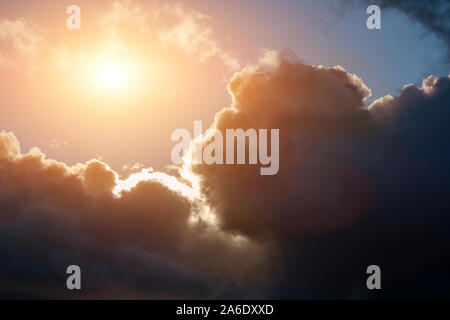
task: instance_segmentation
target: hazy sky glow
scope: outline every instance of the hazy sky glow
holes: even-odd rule
[[[179,127],[190,127],[194,119],[211,123],[214,114],[231,101],[224,83],[235,71],[227,59],[242,65],[254,63],[266,50],[291,48],[305,62],[330,66],[339,65],[363,78],[373,92],[372,100],[387,94],[395,94],[407,83],[418,83],[428,74],[444,75],[441,67],[444,55],[441,42],[399,11],[388,10],[382,13],[383,29],[373,33],[365,27],[365,7],[344,8],[340,2],[320,1],[185,1],[178,9],[165,3],[141,1],[122,2],[115,5],[112,1],[76,1],[82,10],[82,31],[68,31],[65,26],[65,10],[71,1],[30,1],[20,0],[0,2],[1,19],[15,20],[22,19],[24,32],[29,32],[33,42],[27,55],[16,58],[17,50],[6,48],[14,65],[0,68],[2,104],[0,124],[4,129],[14,131],[25,149],[35,146],[45,149],[48,155],[69,163],[84,161],[93,157],[101,157],[117,169],[130,162],[137,161],[149,166],[161,167],[168,163],[170,150],[170,132]],[[96,86],[92,78],[108,76],[108,72],[130,72],[134,75],[126,81],[137,81],[120,92]],[[122,61],[115,64],[129,64],[128,70],[120,71],[120,67],[94,66],[100,60]],[[57,150],[49,147],[53,139],[67,142],[66,146]],[[270,23],[278,19],[276,27]],[[177,39],[173,32],[179,32]]]

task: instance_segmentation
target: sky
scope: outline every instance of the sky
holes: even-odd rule
[[[164,46],[156,40],[158,30],[175,21],[165,21],[144,15],[162,5],[156,1],[129,2],[126,6],[140,10],[142,24],[147,24],[145,31],[131,21],[115,21],[117,28],[113,36],[101,19],[115,10],[112,1],[99,1],[94,5],[90,2],[20,1],[2,1],[0,5],[1,18],[11,20],[23,18],[40,29],[35,33],[43,38],[38,45],[41,55],[20,68],[2,68],[3,98],[1,126],[16,133],[25,149],[38,146],[50,156],[71,164],[88,160],[94,157],[103,159],[117,170],[130,163],[138,162],[148,167],[163,168],[170,160],[170,133],[177,128],[191,128],[194,119],[211,123],[214,114],[231,101],[225,85],[234,72],[218,55],[205,58],[199,51],[194,58],[188,51],[169,45]],[[368,106],[373,100],[388,94],[398,94],[405,84],[417,83],[430,74],[441,76],[448,72],[442,41],[399,10],[383,9],[381,30],[369,30],[364,26],[368,16],[363,5],[346,6],[339,2],[321,1],[196,1],[183,2],[183,7],[208,17],[197,22],[208,30],[207,38],[242,66],[253,64],[268,50],[292,49],[301,60],[314,65],[334,66],[339,65],[363,78],[372,91],[372,96],[365,102]],[[126,48],[136,61],[136,68],[145,63],[148,69],[146,83],[121,96],[94,95],[81,85],[89,82],[90,73],[73,82],[76,71],[72,68],[86,69],[91,62],[85,61],[75,67],[63,59],[75,59],[81,55],[87,60],[106,54],[107,46],[120,44]],[[72,3],[80,5],[82,12],[82,29],[75,31],[66,30],[66,7]],[[39,76],[46,78],[44,82],[34,81]],[[128,40],[127,31],[134,32]],[[190,75],[195,68],[195,80]],[[170,121],[165,117],[168,113],[171,117]],[[91,99],[95,99],[95,108]]]
[[[0,0],[0,298],[269,299],[310,299],[449,298],[450,236],[449,168],[450,74],[449,6],[447,1],[381,0],[381,30],[367,29],[367,0],[304,1],[234,0],[227,1],[193,0],[180,2],[125,0],[109,1]],[[196,162],[196,148],[209,149],[230,129],[271,130],[270,159],[278,159],[277,170],[269,175],[261,175],[260,166],[248,162],[241,164]],[[172,134],[180,129],[194,133],[194,121],[202,120],[205,134],[188,141],[182,163],[174,163]],[[65,289],[68,265],[80,266],[83,276],[81,291]],[[382,290],[368,290],[366,268],[375,263],[382,271]],[[77,4],[81,10],[81,29],[68,30],[66,8]],[[214,150],[214,156],[229,150],[219,145]],[[261,135],[257,159],[262,165]]]

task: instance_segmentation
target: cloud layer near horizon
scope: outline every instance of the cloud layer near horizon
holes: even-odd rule
[[[2,284],[0,295],[22,297],[66,297],[65,268],[71,264],[80,264],[85,275],[83,297],[200,297],[247,297],[304,298],[327,297],[365,297],[365,268],[370,264],[379,264],[386,273],[383,277],[386,287],[382,294],[395,297],[444,296],[449,294],[438,283],[450,284],[446,270],[450,267],[448,243],[450,172],[446,165],[450,159],[448,144],[450,112],[450,78],[428,77],[421,86],[407,85],[398,97],[383,97],[366,109],[363,102],[371,93],[361,79],[339,67],[312,66],[299,61],[292,52],[269,52],[257,65],[248,67],[235,74],[228,87],[234,103],[216,115],[213,129],[242,128],[280,128],[280,172],[274,176],[260,176],[258,165],[199,165],[188,167],[200,180],[200,196],[192,199],[170,187],[170,183],[148,177],[116,198],[113,192],[119,177],[104,163],[95,159],[73,167],[48,159],[37,149],[22,155],[17,139],[10,133],[0,133],[0,277]],[[219,222],[215,225],[189,222],[199,206],[212,212]]]
[[[45,155],[35,148],[25,155],[21,153],[18,141],[13,134],[2,132],[0,138],[0,259],[0,296],[40,298],[71,297],[65,288],[65,269],[68,265],[77,264],[83,269],[85,297],[146,297],[150,298],[197,297],[216,297],[221,294],[216,286],[232,292],[244,284],[258,280],[260,274],[247,275],[248,270],[262,263],[264,257],[260,247],[246,239],[233,237],[211,227],[188,222],[195,202],[156,179],[143,179],[129,191],[123,190],[118,198],[112,193],[119,177],[105,164],[96,160],[70,167],[56,161],[45,159]],[[216,253],[221,254],[211,262],[208,257]],[[233,261],[245,259],[238,267],[234,266]]]

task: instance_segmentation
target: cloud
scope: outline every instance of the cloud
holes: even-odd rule
[[[221,59],[226,66],[233,70],[239,69],[239,61],[229,53],[222,49],[218,41],[212,37],[213,30],[210,23],[210,18],[202,13],[189,8],[182,4],[177,2],[161,5],[154,5],[144,8],[136,5],[131,1],[115,1],[111,9],[104,13],[100,21],[100,26],[109,33],[112,38],[119,41],[123,36],[123,30],[137,31],[150,37],[158,39],[160,43],[163,47],[172,47],[177,48],[192,56],[196,57],[202,62],[214,57]]]
[[[196,223],[190,220],[193,207],[201,204],[182,195],[171,179],[144,177],[128,190],[122,190],[117,197],[112,191],[121,180],[109,166],[97,159],[71,167],[47,158],[36,148],[23,155],[19,143],[14,134],[2,132],[0,138],[0,253],[2,258],[0,264],[0,297],[60,298],[77,296],[64,289],[67,265],[76,264],[82,268],[85,297],[97,298],[112,297],[184,298],[194,297],[213,298],[228,290],[238,295],[239,288],[251,281],[260,282],[260,269],[265,265],[263,248],[249,239],[224,233],[205,224]],[[232,262],[245,257],[247,262],[237,265]],[[255,274],[253,280],[243,276],[250,272]],[[208,261],[211,255],[217,256],[213,261]]]
[[[389,95],[381,98],[375,101],[369,106],[369,110],[372,115],[381,122],[385,123],[395,120],[398,124],[399,118],[410,116],[412,112],[421,112],[424,104],[429,104],[429,109],[444,108],[442,105],[446,101],[441,101],[441,94],[447,90],[448,90],[448,79],[434,76],[430,76],[422,81],[422,86],[420,87],[413,84],[406,85],[402,90],[400,96],[396,98]],[[437,115],[441,110],[436,110]],[[428,109],[426,112],[430,112]]]
[[[445,270],[450,266],[448,258],[438,265],[439,259],[448,255],[448,228],[450,224],[448,199],[450,171],[446,166],[450,158],[447,139],[450,132],[447,124],[450,116],[450,78],[429,76],[421,86],[407,85],[398,97],[389,96],[379,99],[366,109],[363,102],[371,93],[361,79],[339,67],[330,68],[303,64],[290,52],[281,53],[271,52],[257,65],[245,69],[235,75],[228,86],[234,103],[217,114],[212,129],[221,130],[240,128],[280,128],[280,171],[276,176],[260,176],[256,165],[187,165],[199,178],[202,192],[218,217],[219,225],[225,230],[242,234],[262,242],[274,241],[279,255],[279,273],[274,274],[269,296],[279,298],[407,297],[446,296],[450,280]],[[371,264],[378,264],[388,273],[384,281],[389,288],[378,294],[369,293],[365,287],[365,268]],[[206,137],[204,143],[209,143],[212,137]]]
[[[108,55],[132,57],[136,42],[150,46],[152,52],[161,52],[165,55],[172,50],[178,50],[201,62],[216,58],[232,71],[236,71],[240,66],[239,62],[232,54],[223,48],[219,40],[213,38],[213,29],[211,25],[211,19],[202,13],[191,9],[181,3],[160,4],[156,3],[145,6],[141,6],[130,0],[114,1],[111,7],[100,14],[98,25],[91,27],[90,34],[103,39],[102,42],[106,42],[106,51]],[[50,48],[51,61],[62,70],[81,67],[76,65],[88,58],[85,51],[72,47],[64,41]]]
[[[124,27],[130,27],[133,29],[143,33],[147,33],[151,32],[149,24],[151,19],[156,19],[157,12],[153,9],[145,10],[140,7],[135,5],[132,1],[125,0],[123,1],[115,1],[110,9],[103,13],[99,23],[102,28],[107,31],[112,38],[119,39],[123,31]]]
[[[229,67],[233,70],[239,69],[239,62],[228,53],[222,50],[217,42],[212,38],[212,29],[208,23],[209,17],[201,13],[191,9],[186,8],[180,3],[166,4],[160,12],[172,19],[171,25],[158,31],[158,36],[163,45],[168,46],[174,46],[183,50],[189,54],[198,56],[201,62],[213,57],[219,57]]]
[[[44,35],[42,30],[34,23],[24,18],[14,19],[16,20],[2,19],[0,21],[0,66],[7,66],[9,67],[19,65],[22,63],[33,64],[40,53],[40,52],[43,47]]]
[[[50,159],[37,149],[22,154],[18,140],[12,133],[0,133],[0,297],[77,297],[64,289],[66,267],[71,264],[81,265],[84,276],[83,297],[200,298],[390,298],[447,297],[450,283],[449,208],[450,173],[449,162],[450,78],[429,76],[420,85],[406,85],[398,96],[381,97],[366,108],[364,103],[372,92],[359,77],[339,67],[313,66],[300,62],[292,52],[268,52],[259,62],[236,73],[228,85],[233,104],[217,113],[211,130],[258,128],[280,129],[280,170],[276,176],[261,176],[257,165],[184,165],[176,175],[144,169],[122,178],[103,161],[92,160],[71,167]],[[366,266],[379,264],[382,271],[382,292],[368,292],[365,286]],[[204,144],[212,137],[205,136]]]
[[[321,66],[316,67],[298,62],[288,51],[280,55],[270,51],[258,66],[246,68],[234,76],[228,87],[233,99],[233,105],[216,114],[214,128],[224,133],[226,129],[248,128],[265,129],[280,129],[280,172],[271,178],[258,175],[256,166],[206,165],[193,166],[192,170],[200,175],[205,194],[217,210],[225,228],[254,236],[264,236],[275,233],[276,237],[299,234],[309,234],[342,226],[367,211],[368,192],[365,182],[365,176],[345,160],[364,150],[358,150],[362,142],[362,136],[368,130],[358,123],[368,121],[369,115],[363,108],[363,100],[370,96],[370,91],[359,77],[346,72],[342,67],[329,68]],[[350,123],[357,123],[352,128],[348,127]]]

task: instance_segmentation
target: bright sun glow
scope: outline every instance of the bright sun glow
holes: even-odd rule
[[[133,68],[130,63],[122,59],[116,59],[104,58],[95,60],[92,66],[92,72],[91,77],[93,83],[97,89],[105,90],[117,93],[130,88],[135,80],[135,76]]]

